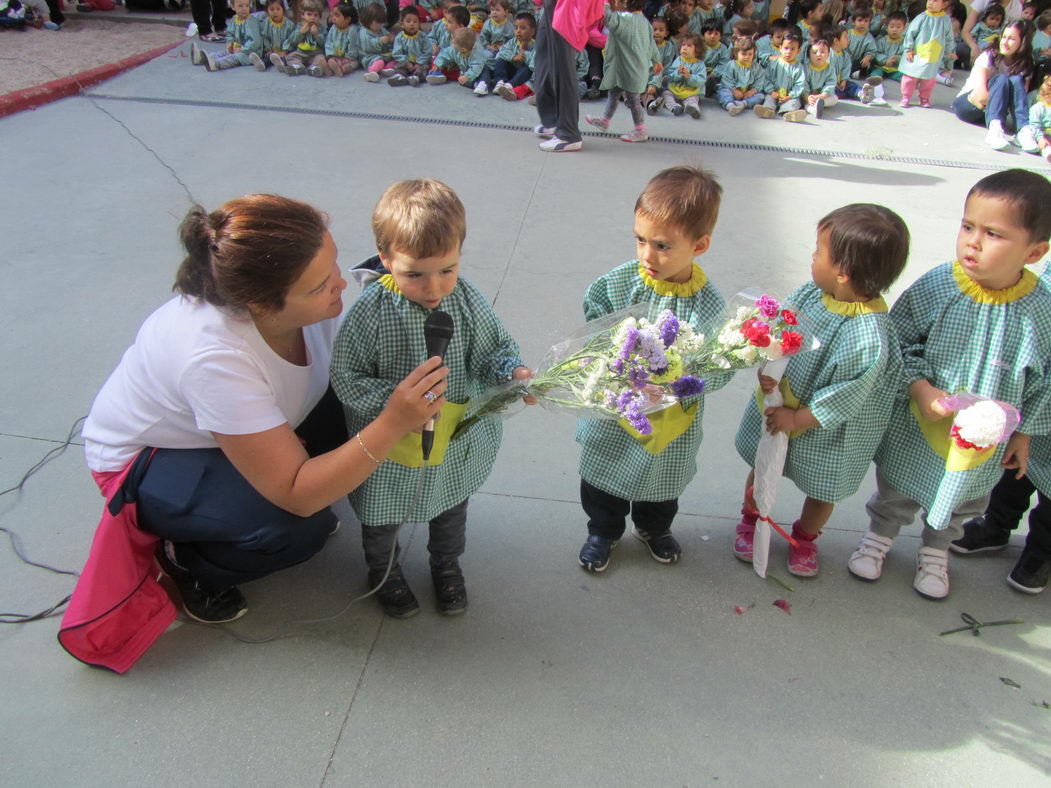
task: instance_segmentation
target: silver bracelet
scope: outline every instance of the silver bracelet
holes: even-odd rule
[[[383,461],[378,459],[369,451],[364,442],[363,442],[360,432],[356,434],[356,438],[361,448],[367,457],[374,462],[377,466],[382,464]]]

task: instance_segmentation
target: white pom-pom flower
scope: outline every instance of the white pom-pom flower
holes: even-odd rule
[[[1006,423],[1006,414],[999,404],[990,400],[984,400],[976,403],[957,412],[954,423],[961,438],[981,448],[986,448],[1000,442],[1004,434]]]

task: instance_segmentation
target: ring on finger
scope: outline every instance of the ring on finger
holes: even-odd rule
[[[437,395],[433,391],[429,390],[422,395],[427,399],[429,403],[433,403],[437,398]]]

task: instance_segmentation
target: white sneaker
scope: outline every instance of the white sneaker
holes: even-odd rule
[[[743,102],[735,101],[727,103],[726,107],[727,111],[730,116],[737,116],[744,110],[746,106]]]
[[[1051,146],[1047,146],[1044,150],[1042,155],[1045,160],[1051,165]]]
[[[860,579],[868,581],[874,581],[880,578],[885,557],[893,543],[893,539],[878,535],[871,531],[867,531],[857,549],[848,560],[848,569],[852,574]]]
[[[985,140],[987,145],[996,150],[1003,150],[1008,148],[1011,144],[1009,139],[1004,132],[1001,122],[995,120],[990,123],[988,132]]]
[[[546,152],[570,152],[582,150],[582,141],[571,142],[562,140],[553,136],[551,138],[539,143],[539,148]]]
[[[918,552],[917,559],[917,570],[913,585],[916,591],[923,597],[934,600],[943,599],[949,595],[948,551],[925,547],[921,547]]]
[[[943,85],[951,87],[953,86],[953,78],[951,73],[940,73],[935,76],[937,82]]]
[[[198,46],[196,42],[191,42],[190,58],[192,65],[204,65],[204,54],[202,49]]]
[[[1016,137],[1017,143],[1026,153],[1039,153],[1039,146],[1032,128],[1030,125],[1025,125],[1018,133]]]
[[[541,124],[534,127],[534,131],[537,136],[547,138],[551,138],[555,136],[556,131],[556,127],[546,127]]]
[[[479,81],[476,85],[473,91],[474,94],[480,97],[488,95],[489,92],[487,83],[484,81]]]

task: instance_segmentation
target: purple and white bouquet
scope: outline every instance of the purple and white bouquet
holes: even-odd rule
[[[703,394],[704,380],[684,373],[683,355],[699,351],[704,339],[689,324],[681,322],[671,310],[665,310],[649,320],[646,306],[633,306],[590,322],[548,350],[531,379],[501,386],[491,391],[469,418],[460,423],[453,437],[481,418],[505,412],[510,405],[524,396],[534,396],[544,408],[592,418],[625,419],[641,434],[650,434],[652,428],[647,415],[688,397]]]

